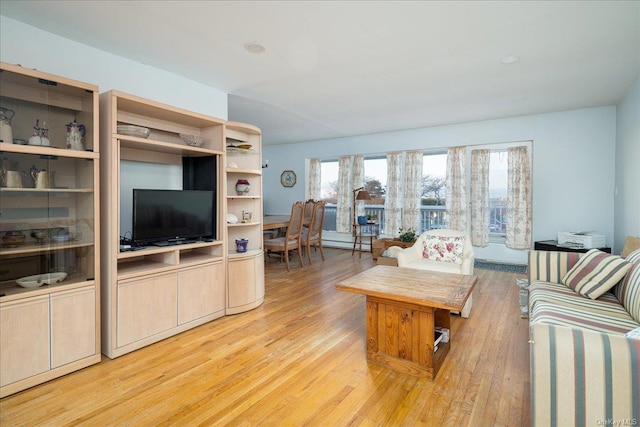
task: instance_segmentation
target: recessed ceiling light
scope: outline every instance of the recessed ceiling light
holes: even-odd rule
[[[256,42],[249,42],[244,45],[244,46],[247,51],[254,54],[260,54],[265,52],[265,47],[262,45]]]
[[[513,64],[518,62],[521,60],[520,56],[516,55],[509,55],[505,57],[500,61],[504,64]]]

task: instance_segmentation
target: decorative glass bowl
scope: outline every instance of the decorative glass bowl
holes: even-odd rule
[[[201,146],[204,141],[204,138],[200,136],[184,134],[180,134],[180,137],[186,145],[191,146],[197,147]]]
[[[118,134],[126,135],[131,136],[143,138],[145,139],[149,137],[150,129],[145,127],[132,125],[117,125],[117,130]]]

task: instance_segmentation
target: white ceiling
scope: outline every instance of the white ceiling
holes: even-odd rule
[[[190,78],[229,93],[229,119],[251,123],[262,128],[264,144],[288,143],[590,107],[617,104],[640,75],[640,2],[590,1],[442,1],[418,2],[350,1],[222,1],[0,1],[0,14],[102,50]],[[254,41],[264,45],[267,51],[257,55],[246,52],[244,44]],[[521,61],[511,65],[501,64],[502,57],[519,54]]]

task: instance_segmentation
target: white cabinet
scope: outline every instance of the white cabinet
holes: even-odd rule
[[[224,310],[225,306],[224,266],[222,262],[218,262],[198,267],[190,268],[182,270],[178,273],[178,324],[181,325]]]
[[[63,291],[8,302],[0,303],[0,384],[3,388],[2,396],[15,392],[39,383],[38,376],[46,375],[46,379],[56,378],[58,372],[69,372],[68,367],[74,367],[80,362],[93,358],[99,358],[99,349],[96,344],[96,295],[94,285]]]
[[[50,367],[49,322],[49,295],[44,295],[0,304],[0,386],[5,386],[47,371]]]
[[[117,321],[118,327],[117,346],[121,347],[170,329],[177,325],[176,312],[177,298],[176,279],[176,273],[154,275],[143,278],[120,281],[118,285]]]
[[[97,333],[95,321],[96,315],[96,293],[94,287],[87,287],[53,294],[50,296],[51,312],[51,367],[56,368],[95,354],[100,350],[96,348],[96,337]]]
[[[246,256],[230,258],[228,262],[228,291],[227,314],[234,314],[246,311],[260,305],[264,300],[264,258],[262,253],[257,254],[250,254]]]

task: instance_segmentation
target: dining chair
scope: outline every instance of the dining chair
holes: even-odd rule
[[[302,202],[297,202],[292,206],[290,220],[284,237],[279,237],[267,240],[264,243],[264,248],[270,256],[272,252],[281,252],[280,257],[285,260],[287,271],[290,271],[289,262],[289,252],[297,249],[300,260],[300,266],[303,267],[302,256],[302,241],[301,236],[304,210],[304,206]]]
[[[306,252],[310,265],[312,263],[310,250],[311,246],[318,247],[320,251],[323,262],[325,259],[322,244],[322,234],[324,218],[325,206],[325,201],[319,201],[314,204],[314,208],[312,214],[311,221],[308,229],[303,230],[302,235],[302,240],[303,244],[306,248]]]
[[[312,216],[314,211],[314,207],[316,203],[317,202],[313,199],[308,199],[304,204],[304,214],[303,227],[308,228],[311,222]]]

